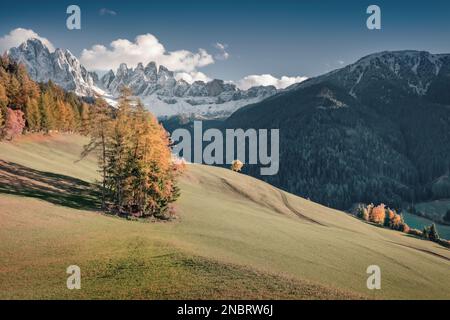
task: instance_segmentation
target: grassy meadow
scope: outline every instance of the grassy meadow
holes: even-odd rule
[[[98,211],[99,199],[93,183],[98,176],[95,157],[78,160],[85,138],[73,135],[58,135],[53,137],[39,136],[24,136],[16,142],[0,142],[0,299],[39,299],[218,299],[222,298],[245,299],[433,299],[450,299],[450,251],[434,243],[417,239],[408,235],[370,225],[339,211],[328,208],[284,192],[256,179],[224,169],[199,165],[188,165],[185,174],[180,178],[181,198],[176,202],[177,220],[170,222],[151,222],[131,221],[102,214]],[[70,265],[81,266],[81,290],[67,290],[65,269]],[[382,273],[382,290],[368,290],[366,269],[370,265],[379,265]]]

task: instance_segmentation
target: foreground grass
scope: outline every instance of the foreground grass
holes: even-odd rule
[[[0,190],[0,298],[228,298],[402,298],[431,298],[450,299],[450,251],[433,243],[413,238],[401,233],[368,225],[341,212],[327,208],[283,192],[258,180],[223,169],[192,165],[180,181],[182,196],[176,204],[180,219],[170,223],[149,223],[131,222],[95,213],[95,208],[73,206],[83,200],[72,177],[89,184],[96,178],[95,160],[91,158],[75,163],[84,139],[72,136],[59,136],[52,139],[30,139],[12,144],[0,143],[0,160],[8,162],[2,166],[22,166],[40,171],[30,176],[27,171],[0,170],[0,179],[8,179],[10,187]],[[82,291],[68,291],[65,286],[65,269],[73,263],[82,268]],[[373,264],[380,265],[382,272],[382,290],[370,291],[366,288],[367,267]],[[54,201],[58,194],[72,200],[67,203]],[[58,183],[48,177],[48,173],[58,174]],[[51,196],[47,199],[39,194],[43,190]],[[10,177],[21,174],[20,180]]]
[[[1,196],[0,201],[1,212],[0,217],[2,233],[0,245],[0,299],[7,299],[101,299],[236,299],[244,297],[254,299],[282,298],[287,299],[300,298],[304,299],[361,298],[361,296],[304,281],[261,272],[240,266],[223,263],[184,253],[178,249],[156,238],[148,224],[137,222],[133,222],[84,211],[68,209],[32,199],[26,201],[16,196]],[[82,273],[82,290],[68,290],[66,286],[66,268],[71,264],[79,265]]]

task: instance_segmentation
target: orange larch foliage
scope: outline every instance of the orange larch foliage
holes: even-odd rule
[[[380,205],[373,208],[369,217],[369,220],[372,222],[379,224],[384,224],[384,222],[386,214],[385,206],[384,204],[380,204]]]

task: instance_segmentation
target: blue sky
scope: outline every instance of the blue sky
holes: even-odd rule
[[[367,54],[384,50],[414,49],[430,51],[434,53],[450,52],[450,1],[336,1],[262,1],[174,1],[86,1],[20,1],[8,2],[7,9],[0,12],[0,37],[19,27],[29,29],[50,40],[55,47],[67,48],[80,58],[83,49],[88,49],[97,44],[107,45],[117,39],[127,39],[132,42],[139,35],[151,33],[168,52],[189,51],[196,55],[202,47],[213,59],[215,63],[207,63],[203,66],[195,66],[195,71],[200,71],[209,77],[236,81],[248,75],[271,74],[276,77],[287,76],[314,76],[350,63]],[[366,27],[366,8],[371,4],[380,5],[382,14],[382,30],[369,31]],[[68,30],[65,25],[66,9],[69,4],[78,4],[81,9],[81,30]],[[221,53],[214,45],[219,42],[227,45],[228,58],[220,57]],[[100,15],[102,7],[112,12]]]

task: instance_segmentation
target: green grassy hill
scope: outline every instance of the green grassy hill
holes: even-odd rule
[[[284,192],[256,179],[224,169],[197,165],[188,165],[187,171],[180,180],[182,195],[176,204],[179,219],[166,223],[135,222],[99,214],[98,200],[92,184],[97,176],[94,157],[77,162],[85,137],[60,135],[52,138],[39,136],[25,137],[14,143],[0,142],[0,298],[126,298],[130,299],[211,298],[282,298],[295,299],[366,298],[450,298],[450,251],[434,243],[417,239],[401,233],[369,225],[350,216]],[[66,287],[66,267],[73,264],[81,266],[83,289],[70,291]],[[373,291],[366,289],[366,270],[369,265],[380,265],[382,274],[382,289]]]

